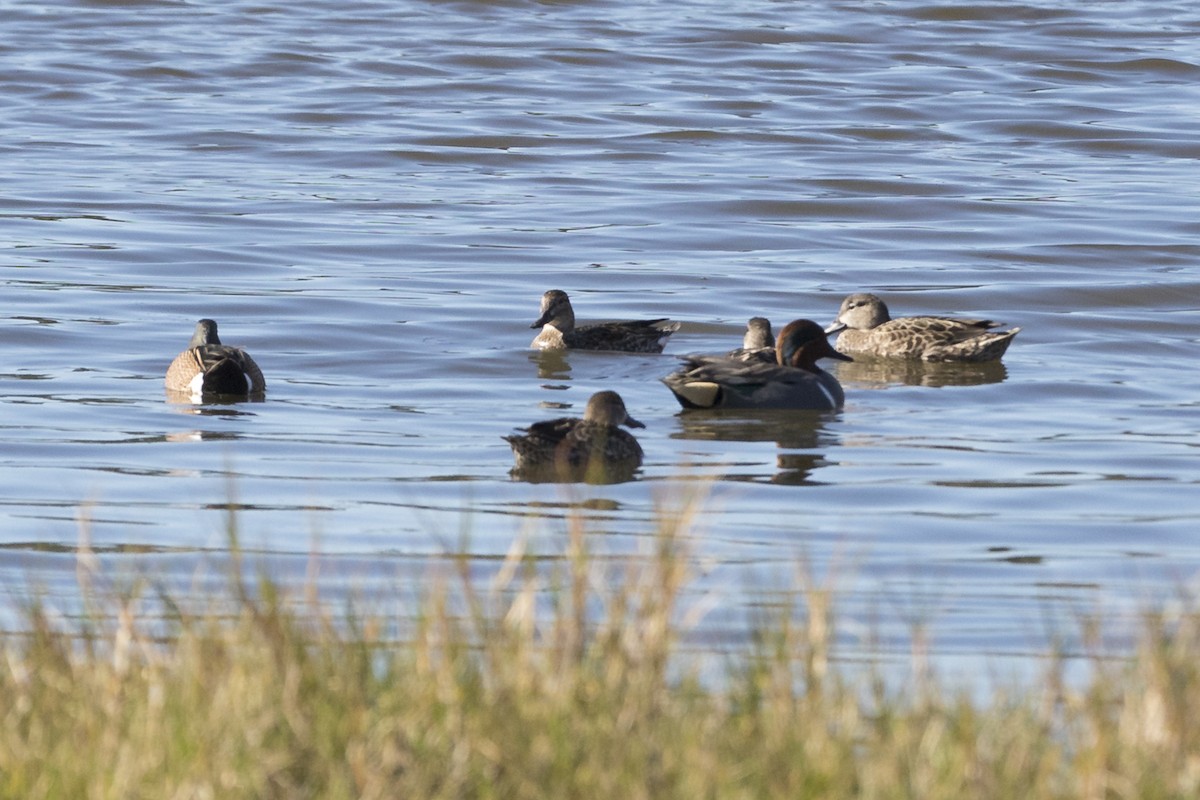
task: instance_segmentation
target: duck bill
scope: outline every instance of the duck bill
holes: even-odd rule
[[[848,327],[846,324],[836,320],[824,329],[826,336],[832,335],[840,332]]]
[[[547,311],[540,316],[535,322],[530,325],[530,328],[541,328],[553,317],[548,309]]]
[[[646,428],[645,424],[635,419],[628,415],[624,423],[628,428]]]

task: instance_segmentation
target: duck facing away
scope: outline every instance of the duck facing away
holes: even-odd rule
[[[874,294],[856,293],[845,298],[834,322],[825,331],[830,334],[840,333],[835,345],[840,351],[857,355],[917,359],[933,362],[977,362],[999,360],[1021,328],[1013,328],[1007,331],[992,331],[1003,324],[991,320],[926,316],[915,316],[892,319],[885,302]]]
[[[173,360],[166,373],[165,386],[168,391],[193,395],[230,395],[249,396],[263,393],[266,388],[264,377],[259,367],[243,349],[222,344],[218,335],[217,323],[210,319],[200,319],[197,324],[188,347]]]
[[[853,359],[834,350],[821,327],[811,320],[797,320],[788,324],[780,333],[775,346],[776,364],[741,360],[724,356],[686,356],[682,369],[662,379],[685,409],[763,409],[830,410],[841,408],[844,403],[844,392],[836,378],[816,365],[817,360],[828,357],[849,362]]]
[[[661,353],[669,336],[680,328],[680,323],[664,318],[640,321],[609,322],[576,327],[574,312],[567,293],[560,290],[550,290],[544,293],[541,302],[541,316],[529,327],[543,329],[532,341],[531,347],[537,349],[565,349],[598,350],[645,353]]]
[[[749,319],[742,346],[729,351],[728,357],[744,361],[762,361],[768,363],[776,363],[775,342],[770,321],[763,317],[754,317]]]
[[[630,416],[620,395],[613,391],[601,391],[593,395],[588,401],[583,418],[561,418],[537,422],[518,433],[502,437],[511,445],[515,461],[514,475],[567,481],[610,482],[628,479],[642,463],[643,451],[636,439],[618,426],[624,425],[631,428],[645,428],[644,424]]]

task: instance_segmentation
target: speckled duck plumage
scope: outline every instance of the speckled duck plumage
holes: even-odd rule
[[[574,311],[567,294],[560,290],[551,290],[544,293],[541,302],[541,315],[530,327],[542,329],[532,342],[531,347],[537,349],[569,349],[651,353],[661,353],[669,336],[680,327],[680,323],[663,318],[650,320],[609,322],[576,327]]]
[[[630,416],[620,395],[613,391],[600,391],[590,397],[582,418],[566,417],[537,422],[515,434],[503,437],[512,447],[516,473],[540,473],[567,480],[604,478],[616,475],[626,477],[642,465],[643,449],[632,435],[618,426],[644,429],[645,425]]]
[[[196,397],[206,395],[246,396],[259,395],[265,392],[266,384],[261,369],[244,349],[221,344],[218,334],[217,323],[210,319],[201,319],[197,323],[188,348],[176,356],[168,368],[165,378],[165,386],[168,391]]]
[[[833,350],[819,325],[809,320],[797,320],[788,324],[780,333],[775,346],[777,360],[775,364],[720,356],[687,356],[681,369],[662,379],[685,409],[761,409],[834,410],[844,405],[844,391],[834,376],[820,369],[815,363],[820,357],[849,361],[853,359]]]
[[[826,333],[839,333],[835,345],[839,351],[856,355],[913,359],[935,362],[979,362],[997,360],[1002,357],[1020,328],[1003,331],[993,331],[1003,324],[991,320],[932,316],[915,316],[892,319],[883,300],[870,293],[856,293],[845,298],[834,322],[826,329]]]

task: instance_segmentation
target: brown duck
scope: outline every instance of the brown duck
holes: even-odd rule
[[[202,319],[197,322],[195,330],[188,347],[173,360],[166,373],[165,386],[168,391],[196,396],[207,395],[251,396],[264,394],[266,387],[265,380],[259,367],[244,349],[221,344],[218,334],[217,323],[210,319]]]

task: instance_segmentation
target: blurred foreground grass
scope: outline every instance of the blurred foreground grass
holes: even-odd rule
[[[517,548],[491,591],[480,591],[468,577],[465,556],[458,580],[433,582],[424,595],[415,627],[397,643],[394,622],[378,615],[313,613],[265,579],[252,586],[231,576],[228,597],[203,610],[172,608],[167,627],[138,618],[136,599],[111,589],[94,601],[107,609],[81,622],[64,622],[35,602],[25,610],[23,633],[6,635],[0,650],[0,794],[4,798],[389,798],[923,798],[1184,798],[1200,789],[1200,616],[1191,611],[1146,613],[1140,641],[1128,659],[1093,659],[1086,679],[1065,682],[1061,659],[1048,653],[1042,677],[982,699],[919,671],[904,686],[882,675],[883,666],[847,673],[831,660],[836,586],[798,585],[798,608],[763,623],[718,681],[701,681],[679,645],[681,595],[691,576],[684,543],[698,509],[693,505],[662,516],[652,550],[634,567],[615,572],[588,553],[588,534],[579,522],[568,523],[566,554],[550,578]]]

